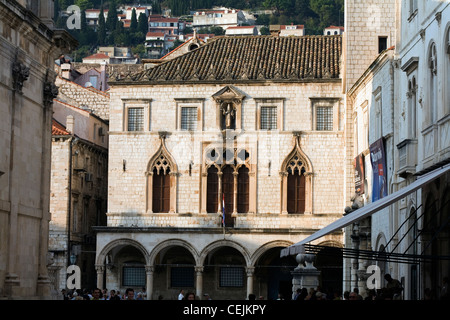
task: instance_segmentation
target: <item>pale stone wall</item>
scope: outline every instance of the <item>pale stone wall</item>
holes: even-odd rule
[[[384,36],[388,37],[387,49],[395,44],[396,38],[395,32],[396,20],[395,0],[387,0],[383,1],[375,0],[347,0],[345,3],[345,35],[346,39],[345,52],[345,79],[346,77],[345,85],[349,90],[355,82],[365,71],[378,55],[378,36]]]
[[[50,205],[50,210],[52,217],[50,223],[49,250],[67,250],[67,213],[69,197],[68,190],[70,173],[69,160],[71,140],[66,138],[60,139],[54,138],[52,145],[52,155],[51,182]]]
[[[197,216],[200,210],[201,192],[200,184],[203,152],[200,144],[216,141],[219,133],[216,127],[216,104],[210,97],[221,89],[220,85],[190,86],[153,86],[115,87],[111,90],[110,137],[108,219],[108,226],[128,225],[151,226],[210,226],[218,223],[217,215],[199,216],[195,218],[170,215],[158,215],[146,214],[147,180],[145,174],[149,161],[160,145],[158,131],[166,131],[170,133],[166,139],[167,148],[174,158],[180,174],[178,178],[177,213],[191,213]],[[312,131],[312,108],[310,98],[317,97],[340,98],[340,82],[322,84],[317,83],[277,85],[265,86],[236,86],[237,89],[246,94],[242,109],[242,126],[244,130],[244,137],[254,151],[251,156],[257,167],[257,214],[280,214],[281,181],[279,173],[283,161],[294,147],[293,131],[302,131],[300,146],[312,163],[314,175],[313,190],[313,214],[324,214],[339,215],[343,212],[344,204],[342,200],[343,188],[343,133],[338,124],[333,132]],[[285,130],[272,132],[256,131],[257,123],[257,103],[254,98],[283,98],[283,126]],[[177,105],[175,99],[197,98],[204,99],[203,108],[203,130],[192,133],[177,130]],[[124,105],[133,104],[127,99],[152,99],[146,106],[146,119],[150,119],[150,131],[138,132],[123,132]],[[294,225],[300,228],[305,221],[292,222],[293,219],[277,217],[275,222],[267,222],[266,226],[288,227]],[[238,219],[237,223],[245,227],[263,226],[264,219],[248,216],[244,219]],[[338,123],[343,123],[342,109],[338,107]],[[193,165],[189,176],[189,165],[192,161]]]
[[[52,1],[40,1],[40,12],[36,6],[29,6],[40,19],[34,18],[26,9],[24,0],[20,2],[3,0],[0,3],[0,60],[2,67],[0,74],[1,87],[0,92],[2,116],[0,122],[0,256],[0,298],[23,299],[50,298],[51,290],[47,267],[47,253],[50,187],[51,120],[52,108],[43,98],[53,98],[43,93],[45,84],[54,82],[53,63],[62,48],[56,48],[54,35],[51,31],[51,13]],[[20,68],[13,69],[14,62],[19,63]]]

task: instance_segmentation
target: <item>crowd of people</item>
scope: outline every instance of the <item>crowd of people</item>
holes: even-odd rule
[[[61,292],[64,300],[146,300],[147,295],[144,287],[142,290],[137,292],[132,288],[127,288],[124,294],[121,294],[119,290],[110,290],[96,288],[92,290],[83,289],[79,289],[67,291],[64,288]]]
[[[385,274],[386,286],[378,290],[373,289],[368,291],[365,298],[359,292],[358,288],[354,288],[353,291],[346,291],[342,294],[330,290],[324,293],[321,287],[306,289],[307,288],[297,289],[293,299],[297,301],[320,300],[402,300],[402,294],[403,288],[401,284],[397,279],[393,279],[389,274]],[[97,288],[91,291],[78,289],[67,291],[64,288],[61,292],[64,300],[146,300],[147,296],[145,288],[136,292],[132,287],[125,290],[124,294],[121,294],[119,290],[109,290],[105,289],[101,290]],[[181,288],[177,298],[179,300],[201,300],[194,292],[186,292]],[[446,276],[441,292],[441,300],[449,300],[448,287],[448,279]],[[431,294],[431,290],[426,288],[424,300],[432,300]],[[257,300],[256,294],[249,294],[247,300]],[[203,300],[212,300],[209,294],[205,293],[203,296]],[[285,300],[282,294],[279,294],[277,300]],[[163,300],[163,296],[159,296],[157,300]],[[264,300],[264,297],[260,296],[258,300]]]

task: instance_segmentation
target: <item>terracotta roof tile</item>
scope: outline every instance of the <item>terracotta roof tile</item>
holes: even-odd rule
[[[134,74],[129,74],[123,77],[112,74],[110,78],[111,82],[160,82],[193,81],[260,80],[291,80],[340,78],[340,61],[342,49],[342,36],[310,36],[288,37],[260,36],[239,37],[227,36],[214,37],[206,45],[153,68]]]
[[[94,54],[90,56],[83,58],[84,59],[89,59],[87,60],[96,59],[109,59],[110,57],[102,53],[97,53],[95,54]]]
[[[54,119],[52,119],[52,135],[70,135],[70,134],[66,129],[64,126]]]

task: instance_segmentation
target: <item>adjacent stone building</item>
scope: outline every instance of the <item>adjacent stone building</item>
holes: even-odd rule
[[[107,151],[108,143],[108,123],[88,110],[71,105],[55,99],[52,129],[52,156],[51,179],[50,208],[52,215],[49,231],[49,252],[53,258],[53,263],[49,268],[53,285],[57,293],[66,288],[67,266],[75,264],[81,268],[81,287],[91,289],[96,286],[95,259],[95,234],[91,226],[106,225],[108,155]]]
[[[197,49],[141,72],[122,76],[110,74],[110,128],[107,226],[97,228],[97,286],[118,289],[146,287],[148,299],[175,299],[180,289],[195,291],[200,298],[205,291],[217,299],[245,299],[250,292],[274,300],[280,292],[288,299],[292,293],[292,277],[290,272],[297,264],[293,257],[279,258],[279,250],[303,238],[342,216],[346,182],[343,168],[345,161],[344,129],[346,117],[342,91],[341,66],[342,36],[273,37],[269,36],[235,37],[216,37]],[[323,270],[321,282],[325,288],[338,291],[342,289],[342,257],[335,260],[318,255],[316,265]],[[342,233],[338,232],[322,239],[322,243],[339,248],[343,243]]]
[[[58,92],[55,86],[54,62],[57,57],[74,49],[76,42],[67,32],[53,29],[53,0],[0,0],[0,61],[2,68],[0,79],[1,114],[0,123],[0,299],[46,299],[51,297],[51,287],[47,266],[52,263],[47,254],[50,214],[49,210],[52,101]]]
[[[348,185],[351,195],[345,217],[332,226],[327,226],[317,235],[296,245],[300,246],[308,241],[321,241],[321,237],[341,226],[345,226],[345,290],[358,289],[366,297],[369,289],[377,289],[378,298],[417,300],[422,299],[449,299],[443,289],[448,284],[449,268],[449,174],[449,160],[450,137],[448,128],[450,108],[449,82],[450,68],[450,4],[446,1],[371,1],[349,0],[346,4],[346,21],[344,37],[345,58],[344,87],[346,98],[347,115],[351,120],[346,129],[346,144],[348,174],[355,177],[353,183]],[[400,294],[394,295],[386,290],[385,273],[402,282],[403,289]],[[379,277],[373,282],[367,282],[369,275]],[[376,269],[377,275],[371,274]]]

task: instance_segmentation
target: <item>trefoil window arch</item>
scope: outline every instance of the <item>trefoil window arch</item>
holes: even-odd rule
[[[285,159],[282,164],[280,172],[281,180],[281,214],[312,214],[312,179],[313,175],[311,163],[300,147],[300,134],[294,133],[295,145],[293,149]]]
[[[176,213],[177,184],[178,168],[173,158],[168,151],[165,145],[165,134],[160,134],[161,143],[159,149],[150,160],[147,169],[147,212],[154,213]]]

